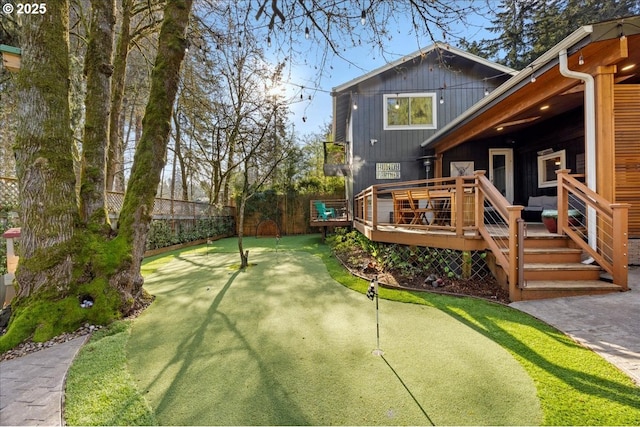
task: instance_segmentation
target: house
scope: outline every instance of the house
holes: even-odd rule
[[[512,300],[601,293],[627,289],[627,264],[640,264],[640,50],[640,16],[635,16],[581,27],[517,74],[439,43],[426,53],[385,67],[334,89],[334,139],[345,146],[345,165],[332,169],[347,176],[347,194],[351,196],[355,227],[372,240],[461,251],[486,251],[491,271],[509,291]],[[552,218],[556,228],[534,237],[542,222]],[[406,124],[407,117],[420,123],[417,130]],[[604,271],[611,276],[609,286],[600,280]],[[418,113],[411,113],[416,93]],[[396,116],[396,102],[403,117]]]
[[[582,174],[588,187],[610,202],[629,204],[628,223],[631,263],[640,265],[640,124],[640,15],[581,27],[464,113],[421,143],[421,147],[434,150],[435,176],[450,176],[453,164],[472,162],[475,170],[486,170],[489,178],[510,203],[527,206],[530,196],[557,196],[555,171],[566,168],[577,174]]]
[[[442,43],[435,44],[395,61],[333,89],[333,143],[342,146],[344,150],[344,163],[325,165],[325,175],[345,175],[347,199],[352,200],[353,196],[371,185],[389,182],[410,181],[427,177],[424,162],[425,150],[420,147],[420,143],[431,137],[473,105],[510,78],[516,71]]]

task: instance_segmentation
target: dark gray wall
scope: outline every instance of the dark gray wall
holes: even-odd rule
[[[401,181],[405,181],[425,178],[425,171],[421,161],[416,160],[425,153],[419,145],[436,132],[465,111],[484,96],[485,88],[491,89],[505,81],[509,76],[464,58],[452,54],[446,57],[447,65],[438,64],[437,56],[433,53],[420,61],[408,61],[405,65],[376,76],[353,87],[345,94],[357,103],[359,109],[351,111],[353,128],[352,148],[354,157],[353,188],[355,194],[372,185],[397,181],[395,180],[376,180],[376,163],[401,163]],[[436,102],[437,120],[437,129],[421,130],[384,130],[384,110],[383,95],[392,94],[435,92],[437,100],[443,96],[444,104]],[[369,143],[371,139],[378,140],[374,146]]]

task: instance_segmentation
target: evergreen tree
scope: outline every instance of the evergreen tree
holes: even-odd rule
[[[581,26],[623,17],[640,13],[640,4],[635,0],[621,0],[613,2],[609,0],[501,0],[490,12],[494,17],[488,30],[498,36],[494,38],[471,42],[464,39],[460,40],[460,47],[472,53],[519,70],[523,68]]]

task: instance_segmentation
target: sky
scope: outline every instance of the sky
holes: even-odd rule
[[[310,58],[294,61],[299,63],[288,68],[282,90],[286,98],[292,100],[290,107],[291,113],[290,120],[294,127],[295,134],[299,137],[306,134],[317,134],[323,129],[325,124],[331,123],[332,113],[332,98],[330,94],[333,88],[385,65],[404,56],[415,52],[432,44],[430,39],[417,40],[415,35],[398,27],[389,29],[395,32],[392,43],[385,45],[386,54],[381,54],[377,49],[370,46],[352,47],[343,53],[352,63],[338,57],[329,58],[321,73],[318,72],[319,64]],[[496,36],[485,29],[490,23],[486,15],[468,16],[469,22],[467,26],[459,23],[451,28],[452,35],[447,36],[445,40],[456,47],[458,38],[463,37],[470,41]]]

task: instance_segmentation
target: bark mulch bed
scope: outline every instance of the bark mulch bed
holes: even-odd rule
[[[345,253],[334,253],[344,266],[354,274],[371,281],[377,275],[380,286],[392,288],[426,291],[436,293],[460,296],[470,296],[504,304],[510,304],[508,291],[502,288],[492,276],[481,279],[461,279],[449,278],[427,273],[408,276],[394,270],[383,271],[373,258],[366,252],[360,249],[355,249]]]

